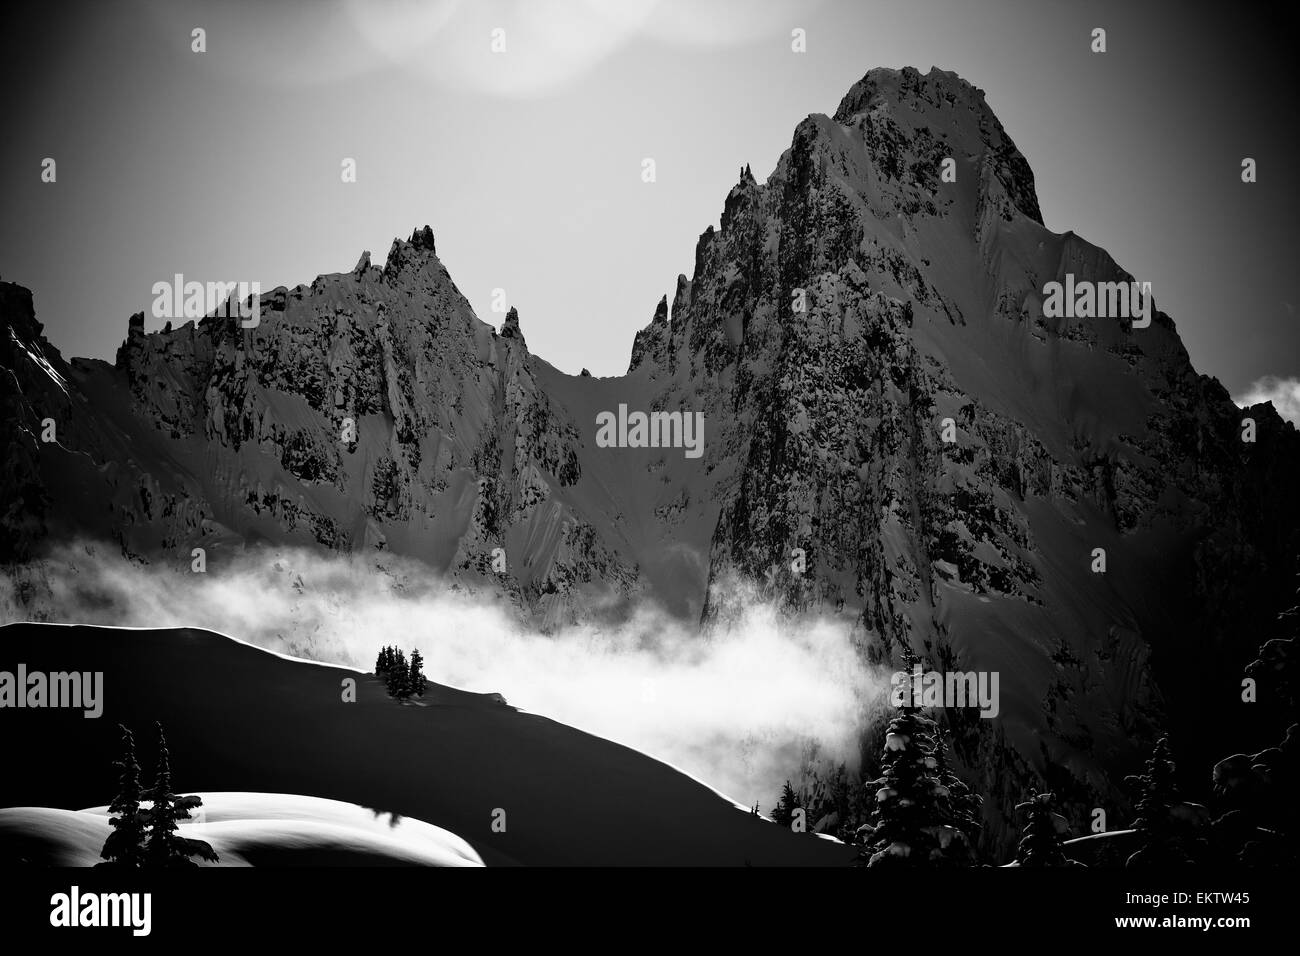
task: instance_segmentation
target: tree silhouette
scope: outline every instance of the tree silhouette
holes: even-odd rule
[[[389,695],[399,700],[403,700],[410,696],[409,671],[404,653],[399,649],[395,649],[390,666],[386,672],[386,684]]]
[[[1296,796],[1300,789],[1300,696],[1296,678],[1300,656],[1300,604],[1278,614],[1281,636],[1266,641],[1260,648],[1257,658],[1245,668],[1245,673],[1257,682],[1258,700],[1268,713],[1280,719],[1281,742],[1253,754],[1237,753],[1217,762],[1213,769],[1213,791],[1218,814],[1212,829],[1217,851],[1232,862],[1255,866],[1295,867],[1300,860],[1300,829],[1296,825]]]
[[[111,831],[101,851],[101,856],[106,862],[98,865],[137,868],[143,865],[146,813],[140,807],[141,788],[140,783],[140,769],[136,758],[133,734],[124,726],[120,725],[123,741],[123,755],[113,764],[120,769],[118,793],[109,807]]]
[[[772,814],[772,819],[775,823],[788,828],[792,824],[794,811],[799,808],[798,799],[789,780],[787,779],[780,799],[773,809]]]
[[[409,668],[409,675],[408,679],[410,695],[417,697],[423,697],[427,682],[422,669],[423,665],[423,658],[418,648],[412,650]]]
[[[1138,788],[1140,794],[1136,806],[1138,815],[1132,826],[1139,836],[1139,849],[1128,858],[1126,866],[1187,864],[1193,862],[1188,847],[1187,827],[1179,817],[1180,809],[1187,806],[1177,792],[1175,764],[1169,752],[1168,737],[1161,737],[1157,742],[1143,774],[1126,776],[1126,783]]]
[[[1064,867],[1083,866],[1065,855],[1063,834],[1068,833],[1068,825],[1061,815],[1054,812],[1055,794],[1031,792],[1029,799],[1016,806],[1017,812],[1028,812],[1028,822],[1022,831],[1022,836],[1019,842],[1019,865],[1023,867]]]
[[[161,723],[157,723],[158,767],[154,786],[147,795],[153,802],[152,810],[147,811],[150,828],[145,853],[147,865],[157,867],[196,866],[190,858],[195,856],[214,862],[218,861],[218,855],[207,842],[177,836],[177,821],[191,819],[190,809],[202,805],[201,797],[193,796],[178,796],[173,793],[168,748]]]

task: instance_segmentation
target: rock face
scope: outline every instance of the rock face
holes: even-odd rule
[[[4,393],[5,423],[14,454],[6,456],[6,514],[11,558],[29,554],[41,533],[112,537],[129,554],[186,565],[193,546],[215,553],[258,541],[315,546],[339,551],[386,550],[420,559],[442,573],[501,586],[523,610],[553,624],[573,617],[566,604],[580,595],[593,606],[632,582],[634,574],[607,551],[565,494],[581,477],[578,430],[541,390],[513,309],[500,335],[476,318],[435,255],[432,232],[426,227],[392,246],[382,270],[363,257],[352,273],[320,277],[309,287],[277,288],[262,296],[258,325],[244,329],[238,319],[212,317],[168,331],[146,334],[142,315],[133,316],[115,364],[76,360],[69,367],[39,335],[27,291],[3,286],[7,330],[4,361],[17,385]],[[39,423],[55,419],[58,444],[41,443]],[[494,548],[507,555],[506,574],[493,572]]]
[[[256,328],[222,317],[149,334],[134,316],[115,364],[62,358],[42,337],[26,290],[0,283],[0,417],[7,449],[0,481],[6,560],[38,555],[43,541],[87,534],[114,539],[126,553],[188,565],[191,547],[237,548],[260,540],[412,555],[456,581],[502,593],[536,623],[549,626],[623,611],[640,599],[705,623],[731,614],[733,580],[755,580],[788,611],[838,617],[859,634],[864,654],[884,661],[906,642],[935,668],[1000,672],[1002,708],[996,721],[953,712],[957,755],[989,802],[988,840],[1000,840],[1026,780],[1042,778],[1078,816],[1118,803],[1114,784],[1163,725],[1214,755],[1239,695],[1238,675],[1288,597],[1300,538],[1295,492],[1300,436],[1267,405],[1240,411],[1217,381],[1195,372],[1167,314],[1138,329],[1126,318],[1045,318],[1046,282],[1133,280],[1099,247],[1043,227],[1031,171],[975,88],[948,72],[873,70],[850,90],[833,116],[809,115],[763,185],[746,168],[696,247],[694,268],[636,336],[626,377],[566,376],[529,353],[514,309],[498,333],[476,318],[438,259],[429,227],[393,244],[382,270],[364,256],[353,271],[264,295]],[[704,455],[694,459],[671,447],[616,447],[597,442],[598,415],[628,410],[704,415]],[[56,422],[57,443],[41,442],[42,420]],[[1242,442],[1242,418],[1255,420],[1256,442]],[[940,177],[950,157],[956,182]]]

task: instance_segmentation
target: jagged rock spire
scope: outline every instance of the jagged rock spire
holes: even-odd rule
[[[657,365],[665,358],[669,335],[668,310],[668,301],[666,294],[661,297],[649,326],[639,331],[634,340],[629,370],[633,371],[647,360]]]
[[[435,240],[430,226],[426,224],[421,228],[415,229],[408,240],[394,239],[389,251],[384,269],[387,275],[401,270],[402,266],[413,258],[419,260],[424,252],[429,256],[436,256]]]
[[[434,237],[430,226],[427,224],[420,229],[414,230],[409,241],[411,245],[418,249],[425,249],[430,252],[436,254]]]
[[[508,311],[500,332],[502,338],[517,340],[522,344],[526,345],[525,339],[520,327],[518,311],[515,307],[511,307]]]

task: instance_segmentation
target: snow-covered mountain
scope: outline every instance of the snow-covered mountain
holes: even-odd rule
[[[608,522],[587,500],[601,493],[582,482],[580,424],[558,407],[538,381],[551,370],[529,354],[513,309],[499,333],[477,319],[437,257],[428,226],[392,246],[383,269],[363,255],[353,273],[319,277],[310,287],[278,288],[262,296],[257,327],[244,329],[237,318],[214,318],[145,334],[143,313],[132,317],[115,365],[82,359],[67,364],[39,334],[28,291],[5,284],[3,303],[8,333],[0,358],[11,372],[5,418],[16,452],[5,483],[15,553],[24,554],[37,538],[89,533],[116,539],[126,553],[187,568],[194,547],[204,548],[209,568],[218,569],[223,553],[261,541],[353,552],[390,552],[422,560],[439,572],[498,588],[539,621],[560,622],[636,587],[627,547],[615,551],[590,522]],[[41,442],[42,421],[54,420],[56,443]],[[505,573],[493,571],[495,548],[504,549]]]
[[[694,267],[636,337],[625,377],[567,376],[530,353],[513,309],[498,332],[477,318],[437,257],[429,227],[393,244],[381,269],[364,256],[353,271],[263,295],[256,328],[222,317],[148,333],[135,315],[115,363],[63,359],[41,335],[27,290],[0,283],[0,425],[7,433],[1,484],[5,558],[39,556],[45,543],[87,534],[115,540],[127,554],[187,568],[196,546],[218,567],[223,554],[262,542],[418,558],[456,583],[498,596],[541,627],[620,614],[644,600],[701,623],[729,616],[735,579],[753,580],[789,611],[836,617],[857,630],[865,656],[883,660],[908,642],[935,668],[1000,672],[999,719],[954,713],[960,760],[997,815],[1016,803],[1025,781],[1040,775],[1074,809],[1116,806],[1115,767],[1131,768],[1158,725],[1175,726],[1187,747],[1219,756],[1239,699],[1239,675],[1289,591],[1300,541],[1296,483],[1300,437],[1268,404],[1241,411],[1218,382],[1193,370],[1170,317],[1156,309],[1147,328],[1123,318],[1049,318],[1043,307],[1046,283],[1140,281],[1083,238],[1044,227],[1030,170],[977,89],[949,72],[871,70],[830,115],[809,115],[764,184],[745,169],[696,247]],[[703,413],[703,455],[676,448],[603,447],[597,419],[620,410]],[[54,420],[58,442],[41,442],[43,420]],[[1242,441],[1243,418],[1255,421],[1255,442]]]

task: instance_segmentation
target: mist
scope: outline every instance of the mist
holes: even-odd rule
[[[523,625],[512,607],[484,594],[449,587],[424,566],[387,555],[379,562],[286,549],[247,552],[204,574],[130,562],[110,548],[81,543],[62,547],[48,558],[0,577],[0,619],[157,628],[177,626],[204,627],[274,652],[371,671],[382,644],[421,649],[429,681],[473,691],[501,693],[511,705],[632,747],[673,765],[738,802],[769,812],[787,778],[797,780],[801,766],[845,764],[856,770],[860,732],[887,705],[889,675],[871,670],[860,658],[844,622],[783,616],[740,583],[729,603],[744,609],[738,619],[704,634],[645,604],[618,627],[575,626],[544,634]]]

